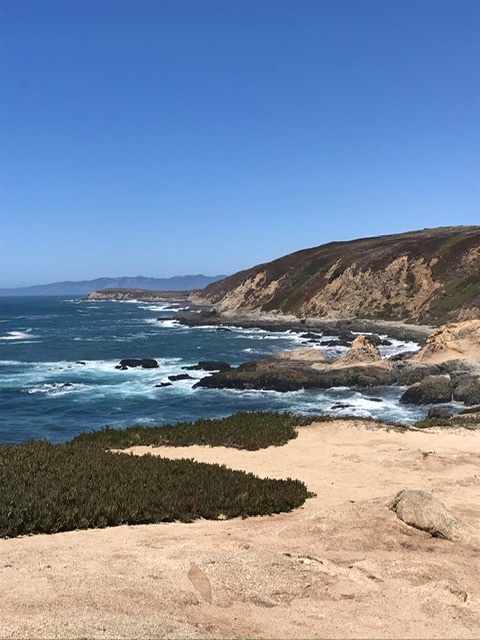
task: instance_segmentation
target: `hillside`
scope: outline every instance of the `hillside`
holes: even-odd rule
[[[335,242],[296,252],[273,261],[250,268],[208,286],[201,295],[204,300],[216,304],[219,310],[225,312],[263,311],[295,314],[301,317],[347,318],[372,318],[421,322],[443,322],[447,320],[480,317],[480,227],[445,227],[343,242]]]
[[[83,281],[67,281],[27,287],[0,289],[0,296],[23,296],[64,295],[86,295],[92,292],[107,289],[136,289],[160,291],[180,291],[201,289],[225,276],[207,276],[199,274],[195,275],[175,276],[167,278],[153,278],[141,276],[131,277],[120,277],[114,278],[106,277]]]

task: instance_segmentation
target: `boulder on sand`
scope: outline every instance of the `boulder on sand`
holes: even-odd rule
[[[432,375],[426,377],[420,382],[413,385],[407,389],[400,399],[401,403],[420,404],[441,404],[450,402],[452,399],[452,393],[453,391],[450,376],[446,375]]]
[[[391,510],[395,512],[398,518],[408,525],[426,532],[434,537],[438,537],[450,540],[458,540],[460,536],[459,525],[458,521],[452,516],[443,503],[437,499],[429,492],[422,490],[418,490],[404,489],[397,494],[389,506]]]

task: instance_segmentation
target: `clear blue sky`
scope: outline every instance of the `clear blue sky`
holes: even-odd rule
[[[0,287],[108,275],[169,275],[195,272],[226,273],[302,248],[329,241],[438,225],[480,223],[480,2],[476,0],[334,0],[211,0],[99,1],[5,0],[0,6]]]

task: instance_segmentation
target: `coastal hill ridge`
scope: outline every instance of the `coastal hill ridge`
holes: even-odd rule
[[[366,318],[439,324],[443,322],[480,317],[480,226],[451,226],[348,241],[333,242],[296,252],[242,271],[210,285],[198,295],[198,300],[215,304],[219,312],[230,313],[262,312],[295,315],[300,317],[343,318]]]

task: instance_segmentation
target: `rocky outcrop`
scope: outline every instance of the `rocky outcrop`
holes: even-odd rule
[[[443,363],[449,361],[459,360],[463,361],[480,362],[480,320],[469,320],[469,321],[447,324],[441,327],[430,336],[422,349],[413,359],[418,362],[427,363]]]
[[[325,358],[324,354],[322,350],[318,348],[306,347],[301,348],[285,351],[278,354],[277,357],[281,360],[288,360],[304,362],[317,363],[325,363]]]
[[[460,529],[458,521],[451,514],[442,502],[437,499],[429,492],[422,490],[410,490],[404,489],[397,494],[390,505],[391,510],[395,512],[398,518],[408,525],[428,533],[434,537],[438,537],[450,540],[458,540],[460,536]]]
[[[347,366],[360,363],[364,364],[368,363],[381,361],[381,355],[377,347],[368,337],[362,336],[357,336],[353,342],[350,351],[338,359],[335,363],[336,366]]]
[[[456,377],[456,382],[454,390],[454,399],[467,405],[472,406],[480,404],[480,376],[467,373]]]
[[[393,384],[396,380],[395,370],[379,365],[360,365],[335,368],[327,365],[316,368],[310,364],[291,360],[282,360],[278,358],[245,364],[227,371],[216,373],[199,381],[194,388],[215,388],[246,389],[286,391],[294,391],[302,389],[324,389],[341,386],[364,387],[373,387]]]
[[[207,287],[200,295],[202,300],[215,304],[221,312],[263,311],[294,315],[305,318],[375,318],[421,322],[444,322],[450,319],[469,318],[480,318],[480,227],[448,227],[345,242],[336,242],[297,252],[241,272]]]
[[[146,358],[140,359],[122,359],[119,364],[115,367],[116,369],[125,370],[129,368],[138,368],[149,369],[158,368],[159,366],[158,362],[154,359]]]
[[[230,369],[231,365],[225,362],[221,361],[201,361],[194,365],[181,367],[185,370],[193,370],[216,371],[225,371]]]
[[[450,402],[453,398],[453,391],[452,382],[449,375],[431,375],[426,377],[421,381],[411,386],[402,396],[400,400],[402,403],[419,404],[437,404]]]

